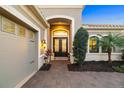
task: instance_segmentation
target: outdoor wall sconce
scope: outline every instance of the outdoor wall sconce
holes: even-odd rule
[[[41,40],[41,48],[42,46],[45,50],[46,48],[46,41],[45,40]]]

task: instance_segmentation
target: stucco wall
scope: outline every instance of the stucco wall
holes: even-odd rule
[[[47,18],[54,16],[66,16],[74,18],[74,31],[76,32],[79,27],[81,27],[82,22],[80,21],[82,21],[81,17],[82,9],[80,8],[57,8],[59,9],[55,8],[44,8],[40,10],[43,12],[43,13],[46,19]]]
[[[98,61],[103,60],[107,61],[108,60],[108,56],[107,53],[87,53],[86,58],[85,60],[88,61]],[[112,53],[112,58],[113,62],[115,60],[121,60],[121,53]]]
[[[81,27],[82,21],[82,16],[81,18],[82,14],[81,15],[82,11],[82,8],[40,8],[43,14],[46,19],[59,18],[66,18],[72,20],[70,27],[71,29],[70,33],[71,33],[70,37],[72,40],[73,42],[75,32],[76,32],[79,27]],[[49,46],[53,44],[49,41],[50,39],[50,34],[48,33],[46,37],[48,36],[47,40],[48,44],[47,44],[50,49],[51,47]],[[70,46],[71,47],[72,46],[72,42],[70,41],[69,40]],[[72,48],[68,49],[70,51],[73,49],[70,49]]]
[[[87,53],[86,56],[85,61],[101,61],[102,60],[107,61],[108,60],[108,56],[107,53]],[[112,53],[112,57],[111,55],[113,61],[116,60],[121,60],[121,53]],[[70,57],[70,62],[73,63],[74,63],[74,56],[73,58],[72,53]]]

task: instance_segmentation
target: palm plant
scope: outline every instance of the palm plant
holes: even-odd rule
[[[124,46],[124,36],[123,36],[120,34],[114,34],[110,33],[106,36],[98,35],[102,38],[99,39],[99,45],[105,48],[106,48],[108,55],[108,63],[112,63],[111,58],[112,49],[116,49],[114,48],[117,47],[123,48]]]

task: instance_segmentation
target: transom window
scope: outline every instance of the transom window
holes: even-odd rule
[[[56,37],[67,37],[68,35],[67,31],[61,30],[56,30],[58,31],[53,31],[53,36]]]
[[[15,34],[15,23],[6,18],[2,17],[3,21],[2,22],[3,27],[3,31],[6,32],[10,33]]]
[[[18,35],[24,37],[25,37],[26,33],[26,29],[23,27],[19,25],[18,26],[18,31],[19,29]]]
[[[28,36],[29,39],[34,41],[35,39],[35,32],[30,30],[26,30],[28,29],[27,28],[19,24],[17,24],[11,20],[5,17],[0,15],[0,31],[7,32],[8,34],[12,34],[17,35],[21,37],[25,37]],[[28,33],[25,32],[27,31]],[[27,34],[28,35],[26,35],[26,34]]]
[[[92,36],[91,38],[90,36],[89,43],[89,52],[92,53],[98,53],[99,51],[99,38],[96,36]]]

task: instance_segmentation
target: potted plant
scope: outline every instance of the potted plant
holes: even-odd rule
[[[49,59],[51,55],[51,51],[49,49],[45,51],[44,55],[44,59],[45,63],[43,65],[40,69],[42,71],[48,71],[50,69],[51,65],[50,63],[49,65]]]
[[[44,57],[45,63],[47,63],[48,64],[50,60],[49,60],[51,55],[51,51],[49,49],[45,51],[45,56]]]

